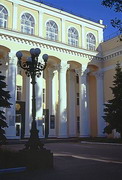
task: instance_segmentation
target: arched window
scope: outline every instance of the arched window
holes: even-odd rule
[[[88,33],[87,36],[87,49],[90,50],[95,51],[96,47],[96,41],[95,37],[92,33]]]
[[[4,6],[0,5],[0,27],[2,27],[6,28],[7,27],[8,13],[8,12]]]
[[[56,23],[53,21],[51,20],[47,22],[46,25],[46,38],[50,40],[57,41],[58,39],[58,27]]]
[[[74,28],[72,27],[68,29],[68,44],[76,47],[78,46],[78,31]]]
[[[28,13],[24,13],[21,17],[21,32],[29,34],[34,34],[34,30],[35,24],[34,19],[32,15]]]

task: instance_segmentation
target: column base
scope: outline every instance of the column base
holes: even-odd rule
[[[98,134],[97,137],[106,137],[106,135],[104,134]]]
[[[22,139],[20,137],[16,136],[6,136],[7,139]]]
[[[68,136],[66,135],[58,135],[57,138],[68,138]]]
[[[87,137],[87,138],[91,136],[89,135],[79,135],[79,137],[83,138]]]

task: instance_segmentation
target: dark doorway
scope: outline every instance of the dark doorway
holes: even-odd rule
[[[16,101],[16,136],[20,136],[21,139],[23,139],[25,134],[25,102],[20,101]]]

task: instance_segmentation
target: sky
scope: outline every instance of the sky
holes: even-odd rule
[[[114,10],[101,5],[102,0],[43,0],[36,0],[34,1],[41,2],[45,2],[55,6],[56,7],[62,9],[67,10],[80,15],[83,17],[89,18],[94,20],[98,20],[102,19],[103,20],[103,24],[107,26],[105,30],[104,31],[104,38],[109,38],[107,37],[111,36],[118,31],[118,29],[111,26],[110,20],[115,18],[116,17],[120,17],[118,18],[122,19],[122,14],[114,12]]]

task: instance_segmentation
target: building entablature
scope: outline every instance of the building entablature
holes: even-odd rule
[[[51,51],[56,52],[64,53],[75,57],[84,57],[88,59],[88,62],[92,60],[93,61],[99,61],[99,63],[102,59],[102,58],[101,54],[97,51],[90,51],[86,49],[75,47],[73,47],[67,44],[55,41],[51,41],[43,38],[38,37],[40,36],[29,35],[19,32],[2,28],[1,27],[0,35],[0,39],[3,40],[10,41],[12,43],[19,43],[18,45],[24,44],[23,48],[26,48],[22,50],[26,50],[26,51],[30,49],[30,45],[31,47],[33,46],[41,48],[48,50],[50,50],[50,52],[51,54]],[[21,49],[20,46],[19,48]]]
[[[70,14],[58,9],[50,7],[41,3],[40,3],[33,1],[21,1],[23,0],[15,1],[11,0],[5,1],[3,0],[0,4],[1,7],[7,15],[2,17],[6,17],[6,19],[2,18],[1,27],[11,29],[16,31],[20,31],[24,33],[31,34],[45,38],[58,41],[62,41],[63,43],[67,43],[72,45],[78,47],[78,46],[84,48],[84,47],[91,50],[96,50],[96,49],[103,40],[103,30],[105,26],[102,24],[102,20],[98,23],[93,22],[93,21]],[[92,43],[95,47],[89,47],[88,42],[90,41],[90,37],[92,39]],[[50,33],[50,29],[48,28],[52,28],[54,33]],[[28,23],[28,24],[29,25],[25,24],[25,18]],[[57,25],[57,30],[56,28]]]
[[[103,56],[103,61],[113,60],[111,59],[115,58],[119,56],[122,56],[122,50],[119,50],[112,53],[109,53]],[[122,48],[121,47],[121,49],[122,49]]]

